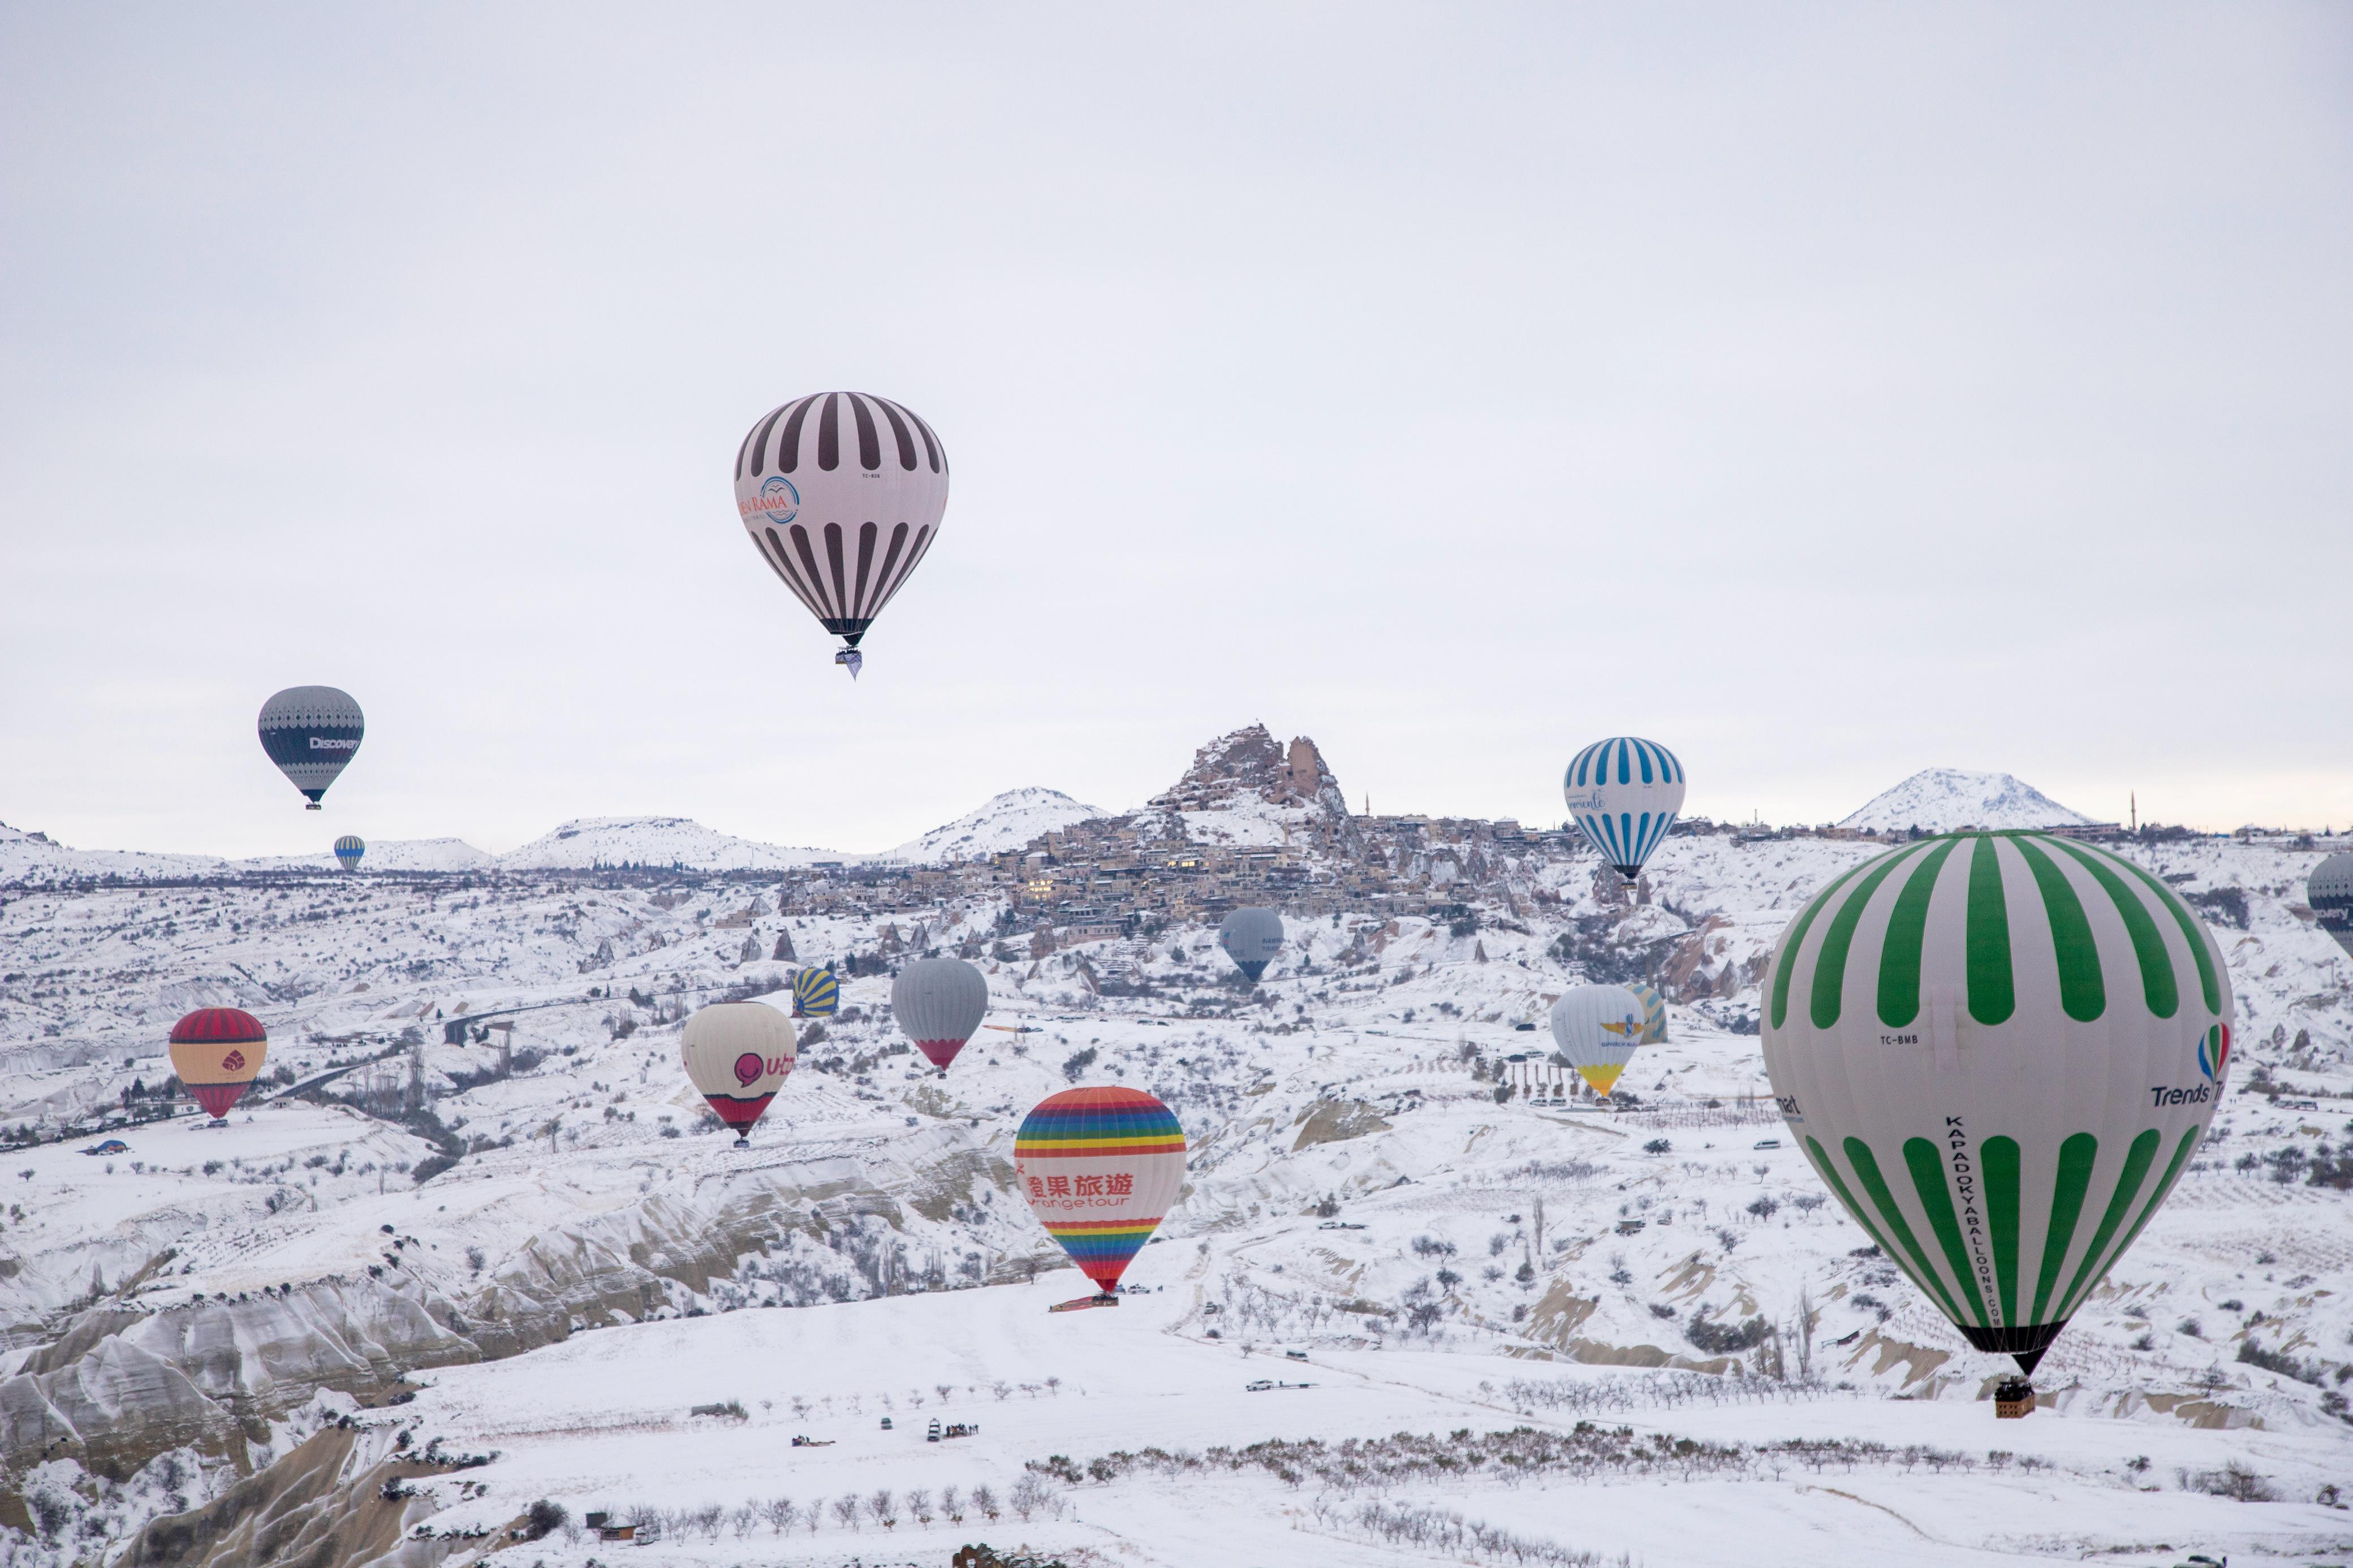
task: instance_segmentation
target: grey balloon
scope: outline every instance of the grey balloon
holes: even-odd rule
[[[989,995],[986,978],[976,966],[956,958],[921,959],[906,964],[893,980],[892,1010],[901,1027],[928,1060],[944,1071],[979,1026],[988,1008]]]
[[[1252,984],[1256,984],[1283,944],[1284,931],[1281,916],[1271,909],[1254,907],[1235,910],[1226,917],[1219,928],[1219,943]]]
[[[269,758],[310,802],[309,809],[319,809],[323,794],[355,754],[364,732],[364,720],[359,705],[349,694],[332,687],[309,686],[282,689],[269,698],[259,717],[259,736]]]
[[[2325,858],[2308,877],[2306,901],[2316,913],[2319,925],[2349,952],[2353,952],[2353,852],[2339,851]]]

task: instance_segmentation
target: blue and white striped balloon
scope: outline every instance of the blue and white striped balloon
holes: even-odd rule
[[[1586,747],[1569,763],[1564,778],[1564,795],[1572,819],[1620,877],[1631,881],[1671,828],[1684,800],[1684,772],[1674,755],[1658,743],[1633,737],[1613,737]]]

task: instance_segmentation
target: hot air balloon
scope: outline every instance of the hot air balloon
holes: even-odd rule
[[[1624,988],[1634,995],[1643,1009],[1644,1026],[1640,1043],[1644,1044],[1663,1043],[1667,1038],[1667,1024],[1665,1005],[1662,996],[1654,987],[1641,982],[1626,983]]]
[[[2306,901],[2321,927],[2349,952],[2353,952],[2353,852],[2338,851],[2325,858],[2308,877]]]
[[[1255,984],[1280,951],[1284,940],[1283,921],[1274,910],[1264,908],[1240,908],[1226,916],[1219,928],[1218,942],[1249,981]]]
[[[797,1017],[825,1018],[834,1016],[839,1006],[839,980],[830,966],[803,967],[795,973],[792,983],[793,1015]]]
[[[358,868],[365,852],[364,841],[356,835],[343,835],[336,840],[333,847],[333,853],[342,869],[351,872]]]
[[[792,1022],[778,1010],[757,1002],[722,1002],[702,1007],[688,1019],[681,1034],[681,1060],[691,1081],[723,1121],[737,1133],[736,1149],[748,1148],[750,1128],[759,1120],[796,1064],[797,1042]]]
[[[1032,1110],[1017,1131],[1016,1171],[1033,1211],[1083,1273],[1098,1286],[1098,1295],[1056,1308],[1117,1305],[1116,1287],[1124,1269],[1151,1236],[1183,1187],[1186,1142],[1176,1117],[1154,1096],[1130,1088],[1078,1088],[1052,1095]]]
[[[187,1014],[174,1026],[169,1038],[169,1055],[176,1076],[212,1120],[209,1126],[225,1126],[227,1114],[259,1075],[267,1052],[267,1035],[258,1018],[235,1008],[205,1008]]]
[[[1777,942],[1768,974],[1761,1044],[1782,1116],[1832,1194],[1976,1349],[2011,1355],[2027,1373],[2155,1213],[2191,1156],[2221,1099],[2231,1047],[2232,1000],[2223,958],[2202,921],[2174,891],[2128,859],[2046,833],[1962,833],[1921,839],[1854,867],[1806,903]],[[2031,1409],[2031,1385],[2013,1380],[1997,1398],[2004,1415]]]
[[[1644,1006],[1630,989],[1617,985],[1578,985],[1568,990],[1552,1005],[1550,1026],[1559,1053],[1599,1094],[1609,1095],[1644,1036]]]
[[[310,686],[281,689],[265,702],[259,719],[259,739],[270,759],[310,802],[306,809],[322,810],[322,796],[354,755],[364,736],[364,717],[357,702],[346,693],[332,687]]]
[[[741,521],[765,562],[826,628],[845,640],[835,658],[856,677],[863,662],[858,645],[877,616],[918,564],[937,536],[948,493],[949,473],[944,447],[931,428],[902,405],[866,394],[830,391],[783,404],[756,421],[738,451],[735,489]]]
[[[1662,745],[1634,737],[1615,737],[1588,745],[1571,761],[1565,773],[1564,793],[1568,810],[1581,831],[1621,878],[1631,882],[1673,825],[1685,795],[1684,773],[1678,760]]]
[[[892,985],[892,1011],[901,1027],[928,1060],[943,1073],[979,1026],[988,1008],[987,981],[978,969],[961,959],[935,958],[913,961],[901,969]]]

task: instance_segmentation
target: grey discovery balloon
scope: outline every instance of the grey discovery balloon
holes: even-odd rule
[[[332,687],[309,686],[281,689],[265,702],[259,719],[259,738],[271,760],[309,801],[308,809],[320,810],[322,796],[354,755],[364,735],[364,717],[357,702],[348,694]]]
[[[892,1011],[901,1027],[927,1058],[943,1072],[980,1026],[990,1001],[986,978],[974,965],[955,958],[914,960],[901,970],[892,986]]]
[[[2306,900],[2316,915],[2319,925],[2349,952],[2353,952],[2353,852],[2338,851],[2324,858],[2309,876]]]
[[[1255,984],[1281,949],[1285,935],[1279,913],[1268,908],[1242,908],[1229,913],[1219,927],[1219,942],[1250,982]]]

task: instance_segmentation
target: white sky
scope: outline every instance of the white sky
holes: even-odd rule
[[[341,831],[512,847],[573,816],[660,811],[776,842],[882,848],[1017,784],[1043,784],[1116,809],[1166,786],[1206,737],[1251,721],[1315,737],[1357,806],[1557,820],[1559,768],[1589,738],[1640,732],[1683,756],[1695,814],[1826,821],[1926,764],[2010,770],[2081,811],[2200,824],[2353,822],[2353,11],[2341,6],[1514,7],[8,7],[0,38],[0,819],[82,846],[298,853]],[[786,396],[846,385],[905,401],[943,434],[955,471],[942,542],[878,624],[857,686],[735,521],[730,464],[747,425]],[[252,726],[270,690],[311,681],[346,687],[367,710],[367,742],[318,816],[269,767]]]

